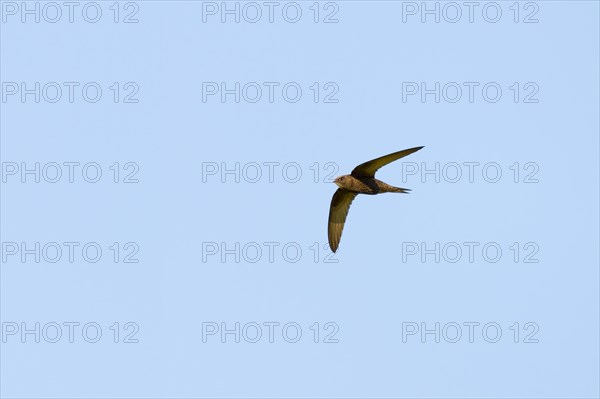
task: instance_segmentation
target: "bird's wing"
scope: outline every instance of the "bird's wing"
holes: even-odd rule
[[[357,194],[340,188],[333,195],[330,207],[328,227],[328,235],[329,245],[332,251],[336,252],[339,244],[347,215],[351,204]]]
[[[372,160],[359,165],[352,170],[351,175],[357,177],[367,177],[374,178],[376,171],[382,167],[390,163],[415,152],[423,148],[422,146],[412,148],[389,154]]]

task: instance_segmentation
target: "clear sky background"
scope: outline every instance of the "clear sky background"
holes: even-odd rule
[[[440,15],[422,14],[422,2],[365,1],[277,3],[270,24],[268,6],[258,2],[262,15],[255,24],[256,7],[239,3],[240,23],[227,13],[222,24],[221,3],[142,1],[133,3],[97,2],[102,14],[96,23],[96,6],[79,2],[69,23],[69,8],[39,5],[39,15],[22,13],[21,2],[1,2],[1,242],[1,393],[2,397],[594,397],[599,396],[599,78],[599,6],[595,1],[478,2],[469,21],[469,7],[427,2]],[[336,187],[329,180],[372,158],[414,146],[426,148],[380,170],[378,177],[390,184],[413,189],[410,195],[359,196],[353,203],[339,250],[334,256],[326,249],[328,207]],[[221,99],[221,83],[231,90],[240,82],[239,104],[232,93]],[[258,85],[263,96],[253,103]],[[103,92],[94,103],[96,86]]]

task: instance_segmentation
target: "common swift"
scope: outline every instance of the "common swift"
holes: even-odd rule
[[[365,194],[374,195],[387,192],[408,193],[410,189],[395,187],[387,184],[375,178],[375,173],[382,167],[390,163],[415,152],[423,148],[423,146],[408,149],[389,154],[372,160],[359,165],[353,169],[350,175],[345,175],[337,177],[333,182],[339,187],[332,197],[330,208],[328,226],[328,239],[331,250],[335,253],[338,248],[345,222],[351,203],[358,194]]]

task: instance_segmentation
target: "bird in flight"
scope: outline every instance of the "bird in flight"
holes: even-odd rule
[[[328,224],[328,239],[331,250],[335,253],[338,248],[346,219],[351,203],[358,194],[365,194],[374,195],[387,192],[408,193],[409,189],[395,187],[387,184],[375,178],[375,173],[382,167],[390,163],[424,148],[420,146],[392,153],[372,160],[359,165],[353,169],[350,175],[345,175],[337,177],[333,182],[339,187],[332,197],[330,208]]]

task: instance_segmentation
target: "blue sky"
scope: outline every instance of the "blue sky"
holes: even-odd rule
[[[229,2],[225,13],[220,2],[81,3],[73,9],[28,3],[31,14],[23,11],[20,3],[2,2],[1,51],[2,264],[1,268],[2,396],[17,397],[598,397],[599,391],[598,159],[599,57],[598,2],[479,3],[472,8],[428,1],[426,13],[421,2],[309,2],[265,4]],[[338,253],[327,250],[327,214],[335,187],[330,180],[373,158],[416,145],[426,148],[380,170],[377,177],[390,184],[413,189],[410,195],[359,196],[352,205]]]

